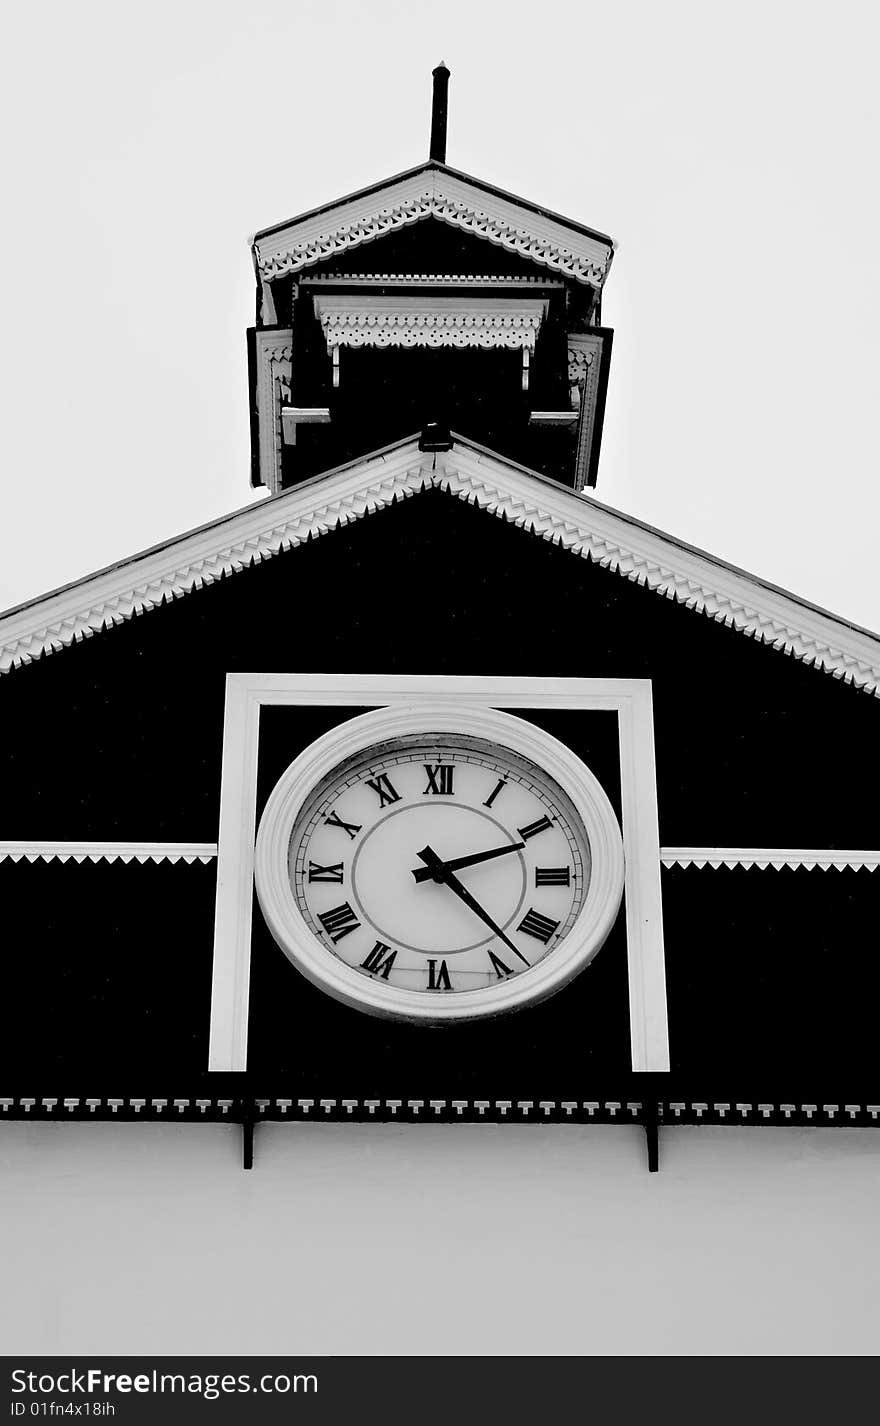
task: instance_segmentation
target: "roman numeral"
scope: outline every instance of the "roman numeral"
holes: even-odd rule
[[[392,948],[378,940],[360,967],[387,980],[397,954],[397,950]]]
[[[434,794],[453,796],[454,765],[450,764],[438,764],[436,765],[424,765],[428,780],[428,785],[424,790],[423,795]]]
[[[498,780],[490,796],[486,799],[482,805],[490,808],[497,797],[507,784],[506,779],[502,778]]]
[[[353,931],[359,928],[360,924],[355,913],[346,901],[339,906],[318,915],[318,918],[335,944]]]
[[[326,866],[319,865],[310,860],[309,864],[308,877],[308,882],[343,883],[343,863]]]
[[[521,932],[533,937],[546,944],[558,928],[560,923],[551,919],[534,910],[530,909],[517,929]]]
[[[557,868],[535,867],[535,887],[552,886],[570,886],[570,866]]]
[[[385,773],[379,775],[374,779],[367,779],[366,784],[380,797],[380,808],[400,800],[400,796]]]
[[[441,960],[439,971],[437,969],[437,963],[435,959],[428,959],[428,990],[452,990],[448,969],[445,960]]]
[[[519,836],[525,841],[538,834],[552,827],[552,822],[546,815],[538,820],[522,828],[518,829]]]
[[[325,818],[325,824],[337,827],[346,831],[351,839],[355,839],[361,829],[361,825],[348,823],[343,820],[334,812]]]
[[[498,957],[490,950],[488,954],[497,978],[503,979],[512,974],[512,970]]]

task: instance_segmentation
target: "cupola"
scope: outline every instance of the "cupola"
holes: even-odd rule
[[[252,247],[257,281],[257,324],[249,333],[253,449],[251,482],[275,492],[430,427],[457,433],[577,489],[596,485],[612,332],[601,325],[601,293],[614,252],[611,238],[448,166],[446,159],[448,70],[442,62],[435,70],[428,162],[255,235]]]

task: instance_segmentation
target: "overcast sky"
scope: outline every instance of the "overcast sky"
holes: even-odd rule
[[[0,489],[0,608],[26,599],[250,502],[245,329],[253,320],[253,277],[248,241],[252,232],[426,159],[432,67],[443,57],[451,69],[448,162],[612,235],[619,245],[605,292],[603,320],[616,331],[597,497],[855,621],[880,630],[877,349],[879,318],[877,3],[702,3],[569,0],[559,4],[298,0],[45,0],[8,11],[0,97],[6,210],[2,226],[2,485]]]

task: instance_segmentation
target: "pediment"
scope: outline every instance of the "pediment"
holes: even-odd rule
[[[442,164],[431,162],[256,234],[252,245],[258,274],[264,283],[304,270],[350,250],[431,218],[472,234],[489,244],[519,255],[563,277],[601,290],[614,252],[611,238]]]
[[[214,581],[372,513],[397,500],[417,498],[428,489],[440,488],[597,564],[840,678],[876,693],[880,690],[880,638],[578,492],[508,461],[457,436],[449,451],[423,452],[413,437],[202,527],[13,610],[0,619],[0,671],[5,672]]]

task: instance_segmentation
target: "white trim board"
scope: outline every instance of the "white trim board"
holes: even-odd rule
[[[457,437],[452,451],[422,454],[414,438],[323,475],[15,609],[0,619],[0,673],[149,610],[164,599],[173,598],[379,509],[397,499],[416,497],[426,489],[438,486],[602,566],[875,694],[880,690],[880,638],[594,500]]]
[[[218,843],[178,843],[27,840],[0,840],[0,860],[99,862],[196,862],[207,863],[218,858]],[[790,849],[694,847],[661,847],[660,853],[661,866],[734,867],[829,869],[874,869],[880,865],[880,850]]]
[[[880,865],[880,850],[734,848],[703,847],[662,847],[660,854],[662,866],[732,867],[787,868],[823,869],[873,869]]]
[[[38,861],[113,862],[196,862],[208,863],[217,857],[217,843],[167,843],[149,842],[20,840],[16,841],[0,841],[0,861],[6,860],[34,862]]]
[[[497,678],[461,678],[429,676],[291,675],[231,674],[227,676],[223,750],[209,1061],[209,1071],[243,1071],[247,1064],[247,1047],[260,709],[265,706],[417,707],[437,702],[506,709],[559,708],[617,711],[618,717],[625,873],[626,923],[632,1068],[637,1071],[666,1071],[669,1065],[652,700],[649,680]]]

